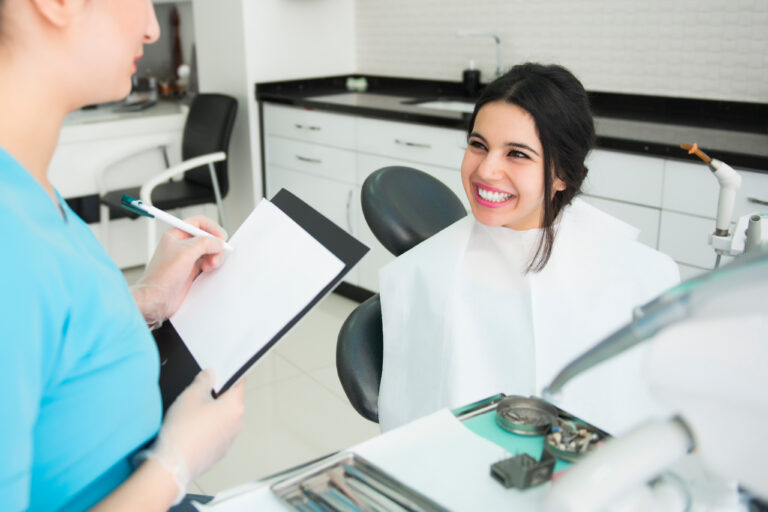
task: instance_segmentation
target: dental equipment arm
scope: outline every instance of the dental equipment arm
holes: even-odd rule
[[[695,144],[681,144],[680,148],[688,150],[688,154],[694,154],[706,163],[716,178],[720,187],[718,201],[715,232],[710,236],[710,244],[715,249],[717,256],[715,268],[719,267],[722,255],[733,256],[743,251],[733,249],[734,236],[730,231],[730,226],[733,215],[736,195],[741,185],[741,176],[730,166],[719,160],[711,158],[706,154]]]

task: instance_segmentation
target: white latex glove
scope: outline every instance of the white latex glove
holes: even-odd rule
[[[149,327],[157,327],[176,312],[195,278],[202,272],[208,272],[222,265],[226,255],[222,243],[210,237],[194,237],[174,227],[165,233],[146,268],[144,275],[137,284],[131,287],[132,293]],[[221,239],[226,239],[226,234],[222,228],[212,221],[201,216],[185,220],[190,224],[206,231]]]
[[[209,371],[201,371],[194,380],[176,399],[166,413],[158,436],[152,447],[142,456],[156,459],[173,477],[179,488],[176,504],[184,497],[187,485],[206,471],[225,454],[243,427],[245,383],[244,379],[215,399],[211,395],[213,379]]]

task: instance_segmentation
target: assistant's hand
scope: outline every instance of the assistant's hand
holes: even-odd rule
[[[188,483],[206,471],[226,453],[243,426],[245,384],[243,380],[215,399],[211,395],[213,379],[209,371],[201,371],[194,380],[176,399],[166,413],[160,432],[154,444],[145,457],[157,459],[174,477],[179,487],[179,493],[183,498],[183,493]]]
[[[202,272],[210,271],[222,265],[226,255],[221,241],[208,237],[194,237],[174,227],[165,233],[146,268],[144,275],[138,283],[130,288],[134,297],[148,325],[157,326],[175,313],[183,300],[193,280]],[[199,215],[186,220],[190,224],[210,233],[222,240],[226,238],[226,234],[222,228],[212,221]]]

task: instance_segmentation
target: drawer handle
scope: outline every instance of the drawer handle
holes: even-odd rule
[[[395,138],[395,143],[401,145],[403,145],[409,147],[415,147],[428,149],[431,148],[431,144],[418,143],[396,139]]]
[[[306,162],[320,164],[322,164],[322,160],[306,157],[300,155],[296,155],[296,158],[301,161]]]
[[[322,127],[317,126],[309,125],[306,126],[301,124],[296,123],[294,126],[298,129],[304,129],[312,131],[320,131]]]
[[[768,201],[752,197],[749,197],[747,198],[748,202],[762,205],[767,206],[768,206]]]

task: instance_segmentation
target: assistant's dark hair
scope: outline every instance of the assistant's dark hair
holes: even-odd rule
[[[550,257],[555,237],[553,225],[560,212],[579,192],[588,170],[584,164],[587,154],[594,145],[595,139],[594,124],[587,94],[583,86],[573,74],[562,66],[527,63],[513,66],[509,71],[486,86],[476,104],[468,125],[468,137],[473,132],[475,120],[480,109],[488,103],[502,101],[519,106],[533,117],[543,150],[544,178],[544,209],[542,223],[542,231],[537,248],[528,266],[528,271],[538,272],[545,267]],[[566,189],[552,195],[554,176],[565,182]]]

